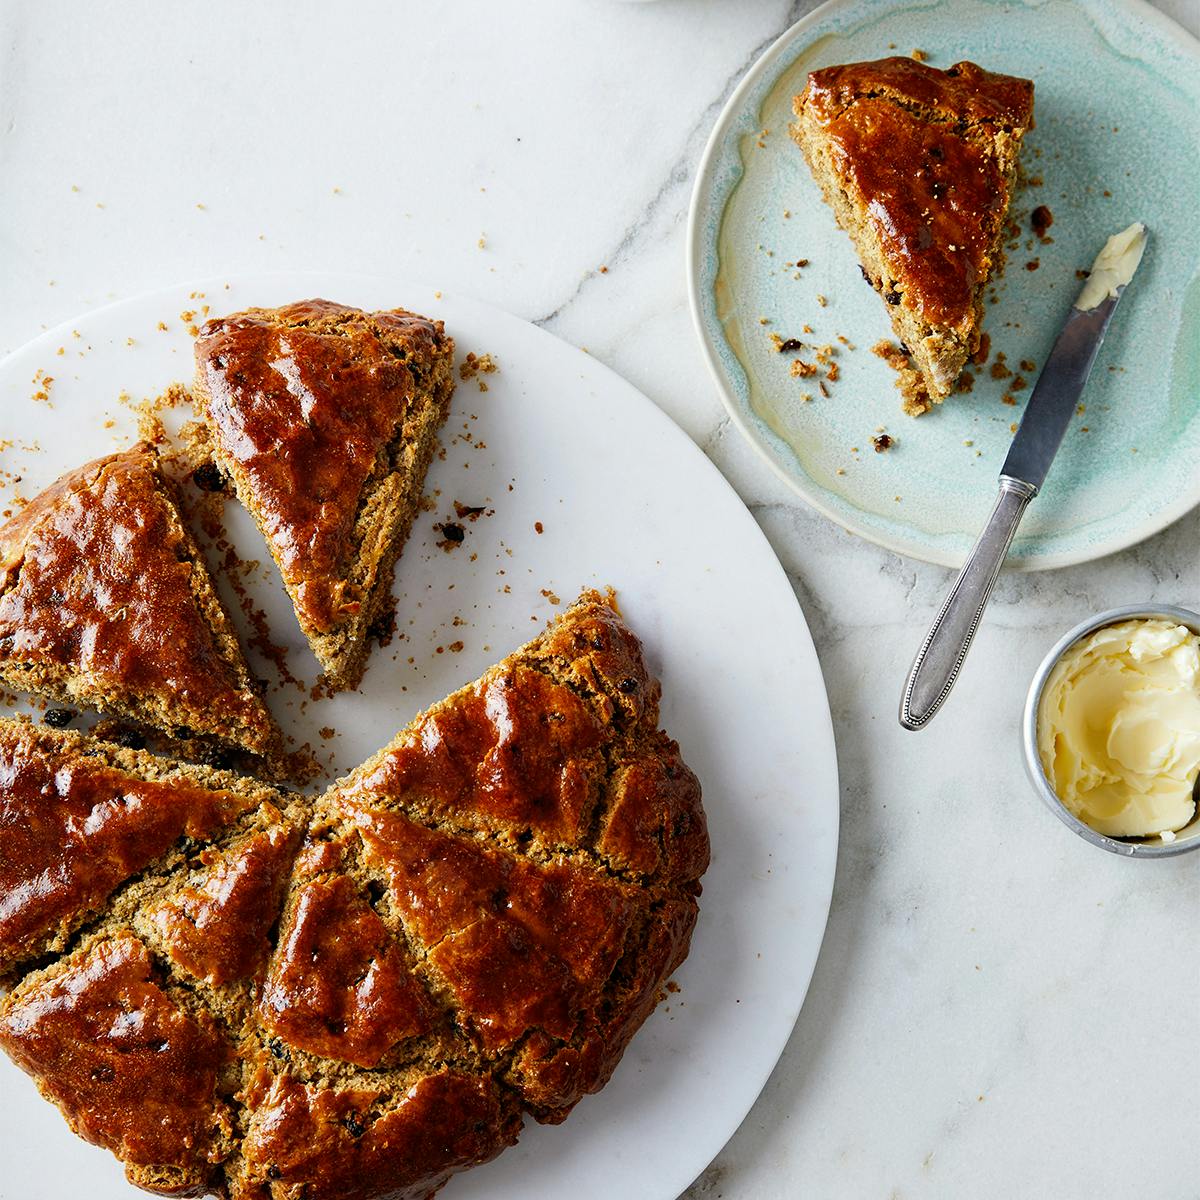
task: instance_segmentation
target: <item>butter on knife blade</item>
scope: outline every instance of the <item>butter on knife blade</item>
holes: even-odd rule
[[[1146,246],[1145,225],[1136,221],[1124,230],[1110,237],[1094,262],[1089,277],[1073,306],[1080,311],[1091,311],[1106,299],[1117,295],[1117,290],[1130,282],[1140,262]]]

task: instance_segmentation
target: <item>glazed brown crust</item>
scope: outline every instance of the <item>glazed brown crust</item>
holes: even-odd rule
[[[119,764],[118,750],[105,755],[89,753],[95,744],[76,735],[39,730],[27,724],[6,720],[0,724],[0,977],[39,954],[63,947],[70,935],[101,907],[115,889],[159,858],[182,837],[209,838],[257,804],[260,793],[240,794],[196,784],[181,771],[146,780]]]
[[[707,865],[707,836],[695,778],[681,763],[676,745],[656,730],[660,687],[647,668],[640,644],[608,602],[596,592],[587,592],[542,636],[421,716],[341,784],[338,794],[348,800],[388,798],[430,821],[445,821],[504,837],[508,845],[525,838],[536,851],[583,850],[627,763],[646,756],[663,759],[669,769],[653,812],[676,799],[696,815],[689,843],[671,863],[659,861],[661,825],[651,817],[637,827],[620,821],[609,844],[643,862],[675,868],[679,885],[699,877]]]
[[[708,862],[708,841],[698,782],[679,757],[678,746],[657,729],[659,686],[646,667],[640,646],[608,601],[587,592],[548,632],[424,715],[321,800],[316,828],[357,862],[361,878],[384,892],[382,919],[411,950],[418,975],[475,1052],[484,1054],[540,1121],[561,1121],[581,1096],[602,1086],[688,947],[697,912],[695,897]]]
[[[899,106],[918,109],[927,118],[953,126],[962,134],[970,125],[989,125],[999,129],[1011,130],[1029,127],[1032,116],[1033,83],[1026,79],[990,72],[966,60],[942,71],[909,57],[895,56],[879,60],[832,66],[809,73],[804,103],[811,105],[817,118],[828,123],[865,98],[887,98]]]
[[[323,300],[308,300],[276,309],[253,309],[207,323],[196,342],[196,393],[218,463],[232,478],[240,499],[254,516],[281,571],[301,626],[334,684],[352,687],[362,638],[390,583],[390,570],[408,532],[440,424],[444,421],[453,387],[450,369],[454,345],[441,324],[402,310],[369,313]]]
[[[637,641],[608,600],[587,592],[546,633],[431,710],[314,804],[216,772],[171,766],[149,755],[103,747],[90,738],[0,720],[0,891],[0,960],[29,967],[31,954],[66,953],[47,968],[27,974],[0,1005],[0,1043],[59,1106],[75,1130],[119,1154],[137,1184],[172,1196],[212,1191],[240,1200],[424,1200],[455,1171],[491,1158],[516,1139],[523,1110],[542,1122],[562,1121],[581,1097],[602,1087],[688,950],[709,850],[699,785],[657,723],[659,691]]]
[[[375,1067],[386,1052],[400,1041],[431,1031],[434,1009],[419,982],[413,978],[411,958],[402,940],[393,936],[349,875],[319,872],[297,884],[285,918],[284,931],[263,990],[258,1012],[267,1033],[302,1051],[367,1067]]]
[[[534,668],[518,663],[508,670],[493,673],[422,718],[402,734],[347,790],[367,795],[412,796],[430,814],[459,815],[470,813],[497,828],[504,826],[514,833],[532,831],[551,843],[574,844],[582,836],[597,798],[597,771],[606,734],[603,721],[580,697]]]
[[[171,960],[186,974],[215,986],[259,977],[270,952],[269,938],[277,919],[301,830],[281,822],[252,833],[228,849],[205,848],[196,858],[199,878],[185,882],[146,910],[145,917],[152,923]]]
[[[0,680],[16,690],[27,690],[146,722],[172,734],[182,727],[260,755],[273,756],[279,749],[280,735],[254,689],[237,641],[197,549],[179,513],[173,491],[151,446],[141,444],[66,473],[0,529]]]
[[[578,1014],[594,1002],[593,993],[610,978],[634,918],[637,898],[592,868],[565,861],[544,865],[482,846],[472,840],[424,827],[397,813],[348,805],[343,811],[356,824],[364,843],[366,863],[387,878],[390,900],[412,942],[421,947],[423,962],[452,991],[459,1022],[469,1027],[482,1050],[493,1055],[514,1046],[532,1026],[559,1039],[569,1039],[577,1028]]]
[[[154,1166],[171,1181],[170,1195],[201,1194],[213,1178],[217,1164],[230,1153],[233,1129],[232,1110],[217,1092],[217,1076],[233,1054],[211,1017],[186,1013],[155,981],[147,948],[133,936],[99,940],[18,988],[0,1011],[0,1044],[14,1061],[37,1080],[40,1091],[58,1105],[78,1135],[107,1148],[132,1167]]]
[[[290,1077],[261,1072],[250,1085],[248,1098],[254,1110],[240,1167],[231,1187],[232,1200],[270,1200],[301,1195],[317,1200],[422,1200],[433,1195],[456,1170],[489,1161],[516,1140],[520,1119],[492,1079],[444,1069],[422,1077],[397,1098],[370,1087],[312,1088]]]
[[[877,61],[834,66],[813,72],[794,106],[798,121],[792,130],[839,219],[856,240],[867,276],[891,307],[897,329],[924,370],[934,399],[945,396],[977,340],[982,286],[1002,261],[1000,245],[1014,182],[1020,139],[1032,124],[1033,85],[1029,80],[991,73],[967,61],[942,71],[908,58],[893,57]],[[924,355],[914,333],[921,326],[934,334]]]

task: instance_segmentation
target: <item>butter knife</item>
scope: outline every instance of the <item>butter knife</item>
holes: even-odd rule
[[[1147,237],[1144,226],[1137,222],[1108,240],[1073,306],[1038,379],[1001,470],[999,494],[990,517],[916,655],[903,690],[899,718],[902,727],[916,731],[927,725],[945,702],[959,674],[1025,510],[1043,484],[1082,393],[1113,314],[1142,257]]]

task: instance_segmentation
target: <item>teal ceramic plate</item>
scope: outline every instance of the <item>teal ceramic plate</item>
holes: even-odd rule
[[[1079,286],[1075,271],[1088,266],[1109,235],[1140,219],[1153,235],[1144,262],[1121,305],[1043,494],[1032,504],[1012,551],[1013,565],[1039,569],[1086,561],[1146,539],[1200,501],[1200,253],[1196,230],[1200,177],[1200,43],[1139,0],[908,0],[834,0],[802,20],[768,50],[740,84],[717,123],[702,160],[689,218],[689,287],[693,311],[707,357],[734,422],[781,476],[818,510],[854,533],[902,553],[948,566],[961,563],[993,503],[996,476],[1041,365]],[[985,313],[992,355],[969,391],[917,420],[903,415],[891,370],[869,348],[892,334],[882,302],[861,277],[849,239],[838,229],[788,131],[792,101],[810,70],[828,64],[909,53],[917,48],[943,69],[961,58],[1036,81],[1035,125],[1021,156],[1030,184],[1017,196],[1012,213],[1023,231]],[[836,347],[837,381],[790,377],[791,355],[776,352],[770,333]],[[1044,244],[1029,229],[1032,208],[1048,206],[1054,219]],[[882,427],[897,441],[887,453],[875,453],[871,440]],[[994,380],[990,368],[999,350],[1015,376]]]

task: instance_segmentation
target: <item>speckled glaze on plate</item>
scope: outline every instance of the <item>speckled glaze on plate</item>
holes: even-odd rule
[[[750,69],[719,118],[702,160],[691,207],[688,246],[689,294],[704,350],[733,421],[780,475],[816,508],[850,531],[910,557],[959,566],[989,513],[1001,464],[1041,364],[1079,287],[1076,270],[1088,267],[1108,235],[1140,219],[1153,234],[1146,257],[1118,313],[1044,491],[1031,505],[1009,557],[1014,567],[1047,568],[1090,560],[1146,539],[1200,501],[1200,256],[1195,230],[1200,181],[1200,42],[1138,0],[974,0],[833,0],[794,26]],[[971,389],[917,420],[903,415],[893,373],[869,348],[892,335],[884,305],[862,278],[848,237],[838,229],[788,131],[792,98],[817,66],[910,53],[918,47],[941,69],[963,59],[1036,81],[1036,124],[1021,156],[1027,175],[1042,182],[1019,193],[1012,212],[1024,231],[985,315],[993,354]],[[822,397],[814,380],[789,377],[790,355],[776,353],[768,334],[837,345],[839,376]],[[1028,214],[1039,204],[1052,209],[1049,245],[1032,237]],[[998,350],[1028,387],[990,375]],[[887,453],[874,453],[871,440],[881,426],[898,441]],[[784,264],[809,259],[801,272]]]

